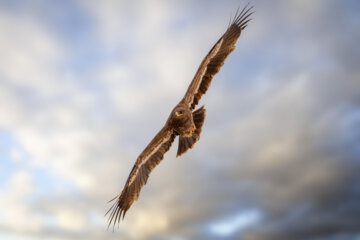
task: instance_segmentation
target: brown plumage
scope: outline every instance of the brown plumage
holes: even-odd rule
[[[173,142],[176,136],[179,135],[179,143],[177,156],[184,154],[188,149],[192,148],[199,139],[201,131],[205,118],[206,111],[203,106],[197,110],[193,111],[203,94],[205,94],[211,83],[213,76],[217,73],[223,65],[227,57],[235,48],[236,41],[251,19],[248,17],[254,12],[251,12],[252,8],[246,5],[240,13],[236,12],[234,19],[229,26],[224,34],[216,43],[201,63],[183,99],[175,107],[172,111],[165,125],[139,156],[132,170],[120,195],[117,196],[111,201],[116,200],[107,213],[109,216],[109,226],[113,223],[114,225],[122,219],[134,201],[138,199],[141,189],[146,183],[151,172],[161,161]]]

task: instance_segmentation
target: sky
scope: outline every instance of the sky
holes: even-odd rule
[[[272,0],[251,0],[256,12],[237,42],[237,48],[228,58],[200,102],[208,111],[199,143],[182,157],[176,159],[177,141],[161,163],[152,173],[138,200],[132,206],[118,228],[107,230],[107,218],[103,216],[111,205],[107,202],[120,192],[137,157],[164,124],[171,110],[183,96],[202,59],[225,31],[230,18],[246,1],[148,1],[84,0],[44,1],[0,0],[0,239],[21,240],[115,239],[176,240],[202,239],[281,240],[360,240],[360,47],[360,2],[355,0]]]

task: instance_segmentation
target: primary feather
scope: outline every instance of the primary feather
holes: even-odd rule
[[[243,29],[244,30],[251,19],[249,17],[254,13],[250,11],[254,8],[247,5],[239,14],[236,13],[233,21],[228,28],[221,38],[220,38],[209,52],[200,65],[184,97],[185,100],[189,105],[191,109],[195,108],[203,94],[205,94],[215,74],[219,72],[220,68],[223,66],[226,59],[229,55],[235,48],[235,44],[241,33]]]

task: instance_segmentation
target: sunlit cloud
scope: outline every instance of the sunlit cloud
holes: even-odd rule
[[[226,237],[230,236],[236,232],[239,234],[241,234],[240,232],[250,226],[258,222],[261,218],[261,213],[257,210],[247,210],[239,213],[232,217],[225,219],[212,223],[208,226],[209,231],[213,234],[222,237]]]

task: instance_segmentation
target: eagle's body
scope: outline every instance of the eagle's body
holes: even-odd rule
[[[150,173],[156,165],[158,165],[163,158],[164,154],[168,151],[176,136],[179,136],[179,143],[177,156],[180,156],[193,146],[199,139],[201,131],[205,118],[205,110],[203,106],[194,111],[195,106],[197,105],[202,95],[205,94],[210,85],[213,76],[219,71],[228,55],[235,49],[235,44],[242,31],[250,20],[248,18],[252,13],[248,13],[252,8],[246,7],[238,14],[236,13],[233,21],[229,26],[227,30],[214,46],[203,60],[190,85],[184,97],[175,107],[172,111],[165,125],[139,156],[134,166],[120,195],[114,198],[113,200],[117,199],[113,206],[109,209],[108,213],[111,212],[109,219],[109,225],[113,222],[115,223],[120,220],[122,214],[123,218],[126,212],[130,207],[134,201],[138,199],[141,188],[145,185]]]

